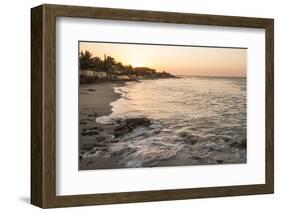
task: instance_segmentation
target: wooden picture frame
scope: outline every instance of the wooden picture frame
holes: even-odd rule
[[[263,194],[274,193],[274,23],[273,19],[241,17],[208,15],[134,10],[101,8],[44,4],[31,9],[31,115],[31,203],[42,208],[62,207],[92,205],[124,203],[172,200],[228,196]],[[266,145],[265,154],[266,158],[265,179],[265,184],[200,188],[129,192],[60,196],[56,196],[56,81],[56,17],[64,17],[118,20],[186,24],[258,28],[265,29],[266,39],[266,127]]]

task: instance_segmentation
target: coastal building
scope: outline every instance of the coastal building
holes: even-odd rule
[[[80,70],[80,74],[81,76],[90,77],[105,78],[107,77],[107,72],[102,71],[90,70]]]
[[[113,65],[112,68],[112,72],[118,74],[120,74],[124,71],[119,67],[121,66]]]
[[[93,71],[93,76],[95,77],[102,78],[106,78],[108,74],[106,73],[108,72],[100,71]]]
[[[91,70],[80,70],[80,76],[84,76],[91,77],[93,76],[93,71]]]

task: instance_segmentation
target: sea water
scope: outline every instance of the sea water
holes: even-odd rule
[[[127,143],[127,145],[136,150],[134,156],[128,156],[128,166],[136,167],[145,165],[146,160],[150,161],[167,159],[176,155],[185,145],[179,138],[187,136],[194,140],[203,141],[202,146],[211,146],[215,149],[219,149],[223,150],[223,143],[234,138],[238,141],[246,140],[246,78],[230,77],[185,77],[178,78],[151,80],[145,80],[138,82],[129,82],[122,86],[115,87],[115,92],[120,93],[122,98],[112,103],[112,114],[97,118],[97,122],[105,123],[109,123],[121,118],[127,118],[146,117],[152,121],[150,128],[138,128],[131,133],[121,138],[121,142]],[[199,145],[198,150],[203,149]]]

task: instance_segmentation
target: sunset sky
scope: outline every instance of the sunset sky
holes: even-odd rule
[[[131,64],[134,67],[140,67],[140,66],[153,68],[159,71],[165,71],[175,75],[211,76],[246,76],[247,64],[247,49],[220,48],[204,47],[175,46],[153,45],[126,44],[110,43],[80,42],[80,51],[88,50],[95,56],[103,58],[104,54],[114,57],[117,62],[121,62],[125,65]]]

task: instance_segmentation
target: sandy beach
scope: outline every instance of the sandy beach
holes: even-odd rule
[[[91,167],[100,168],[105,168],[114,165],[115,161],[114,159],[107,157],[102,158],[98,157],[91,157],[87,156],[83,157],[83,154],[95,148],[96,151],[105,151],[107,143],[113,142],[111,137],[106,137],[100,136],[102,132],[108,132],[108,133],[112,131],[112,127],[107,126],[96,122],[96,118],[100,116],[107,115],[111,113],[111,108],[110,103],[118,99],[121,96],[118,94],[113,92],[113,87],[117,84],[109,83],[99,83],[101,84],[96,84],[80,85],[80,104],[80,123],[80,136],[79,140],[80,156],[79,169],[81,170],[90,169]]]
[[[94,169],[121,168],[126,167],[126,162],[122,162],[122,153],[128,151],[127,148],[123,149],[123,146],[119,147],[118,141],[118,137],[127,133],[139,126],[147,126],[149,121],[145,118],[124,120],[110,125],[108,124],[103,124],[96,122],[96,118],[101,116],[108,115],[112,112],[110,104],[120,98],[120,94],[118,94],[113,91],[115,86],[123,85],[125,83],[111,83],[105,82],[96,84],[80,85],[80,120],[79,157],[79,169],[81,170]]]

